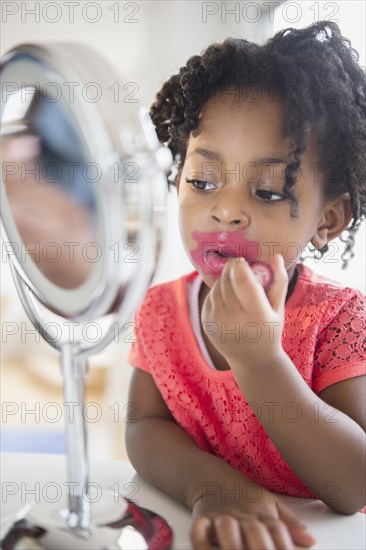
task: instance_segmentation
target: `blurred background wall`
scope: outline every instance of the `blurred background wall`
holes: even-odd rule
[[[219,2],[220,1],[169,0],[123,1],[119,0],[3,1],[1,5],[1,53],[20,43],[78,42],[92,47],[112,65],[126,89],[126,94],[133,89],[138,100],[137,106],[149,106],[162,83],[194,54],[199,53],[213,41],[220,41],[228,36],[241,37],[261,42],[280,29],[293,26],[302,27],[320,19],[331,19],[338,22],[344,34],[350,37],[361,56],[361,63],[365,65],[365,1],[317,2],[310,1],[286,2],[264,0]],[[6,256],[1,255],[2,284],[1,291],[2,323],[12,323],[19,328],[2,336],[2,420],[4,449],[37,450],[61,452],[63,448],[62,431],[63,426],[61,382],[57,358],[49,348],[32,333],[14,289]],[[123,427],[128,415],[128,400],[127,387],[131,372],[124,362],[130,343],[130,330],[125,330],[118,341],[97,357],[93,358],[88,387],[87,402],[96,404],[93,411],[90,406],[90,451],[95,455],[124,457]],[[190,271],[192,267],[185,256],[178,234],[176,197],[174,190],[169,194],[166,239],[160,264],[154,282],[168,280]],[[346,273],[340,269],[339,254],[317,262],[309,262],[317,271],[354,286],[364,289],[365,271],[365,230],[362,226],[356,247],[356,256]]]

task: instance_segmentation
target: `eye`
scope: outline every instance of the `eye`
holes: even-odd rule
[[[191,185],[194,190],[199,191],[211,191],[211,190],[216,188],[217,187],[213,184],[206,181],[195,179],[190,179],[186,178],[186,182]]]
[[[268,203],[271,202],[279,202],[287,199],[287,198],[283,193],[277,192],[272,191],[264,189],[259,189],[257,190],[256,191],[256,195],[263,201]]]

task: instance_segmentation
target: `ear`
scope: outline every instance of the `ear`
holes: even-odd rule
[[[352,218],[352,212],[349,193],[344,193],[328,201],[327,201],[323,208],[319,221],[318,227],[311,240],[314,247],[320,250],[330,241],[334,239],[342,233],[346,229]]]

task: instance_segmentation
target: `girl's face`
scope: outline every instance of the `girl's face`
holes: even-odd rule
[[[318,163],[311,141],[302,156],[301,172],[296,181],[294,192],[298,202],[297,217],[291,217],[291,203],[282,193],[285,180],[286,159],[290,150],[290,145],[282,136],[283,115],[280,104],[263,101],[252,103],[245,100],[236,101],[231,95],[213,97],[206,103],[202,111],[198,128],[189,139],[186,158],[181,172],[178,189],[181,234],[185,248],[194,266],[210,288],[219,276],[228,258],[242,256],[250,263],[255,261],[270,262],[275,253],[282,253],[290,278],[302,251],[312,238],[319,224],[324,203],[320,181],[322,176],[317,171]]]

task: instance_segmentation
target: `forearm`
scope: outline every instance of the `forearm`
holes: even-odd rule
[[[364,504],[365,472],[365,433],[359,425],[346,415],[322,401],[307,385],[287,355],[283,354],[275,364],[260,368],[240,368],[240,364],[233,367],[235,378],[246,399],[251,405],[266,432],[287,463],[315,495],[335,510],[342,513],[351,513],[361,508]]]
[[[235,488],[241,498],[245,493],[244,487],[254,484],[243,475],[219,458],[199,449],[195,443],[185,431],[171,421],[159,418],[145,418],[134,424],[128,426],[126,436],[126,444],[129,457],[136,470],[143,478],[185,505],[191,509],[196,501],[207,492],[211,493],[215,490],[221,491],[223,486],[228,494]]]

